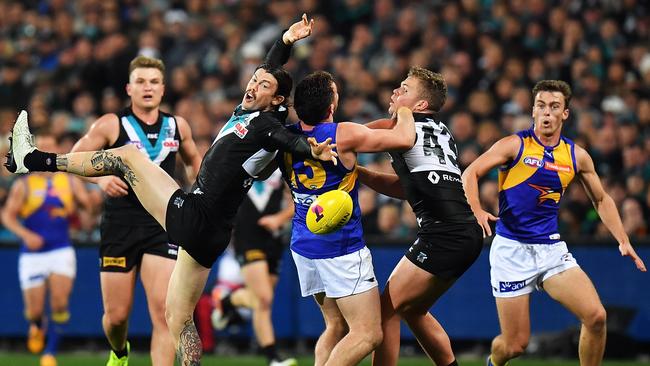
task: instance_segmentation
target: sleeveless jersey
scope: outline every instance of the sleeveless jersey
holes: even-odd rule
[[[496,226],[496,233],[501,236],[527,244],[550,244],[558,242],[560,238],[558,231],[558,213],[560,200],[566,188],[577,173],[574,142],[562,136],[557,146],[544,146],[539,140],[532,129],[516,133],[522,141],[517,157],[509,165],[499,168],[499,219]]]
[[[332,258],[348,254],[362,249],[365,245],[361,223],[361,214],[358,202],[358,173],[355,166],[352,170],[346,169],[340,161],[335,166],[331,161],[326,162],[307,159],[298,159],[289,153],[284,153],[283,160],[280,164],[284,179],[289,185],[292,191],[295,207],[291,240],[291,249],[298,254],[311,259]],[[309,231],[306,225],[306,215],[311,204],[320,194],[337,189],[349,192],[353,202],[353,210],[352,215],[348,223],[340,229],[330,234],[318,235]],[[310,131],[303,131],[299,123],[288,128],[309,137],[315,137],[317,141],[324,141],[327,137],[332,138],[332,143],[336,143],[336,134],[338,123],[323,123],[317,125]]]
[[[412,148],[404,152],[390,152],[393,167],[399,178],[407,199],[416,215],[419,228],[418,235],[423,235],[435,233],[435,223],[468,223],[477,222],[467,202],[461,182],[461,173],[457,161],[458,156],[456,144],[451,134],[445,124],[434,120],[431,114],[414,113],[416,133],[416,142]]]
[[[246,245],[262,245],[271,240],[275,240],[274,234],[268,231],[257,223],[260,218],[267,215],[278,213],[282,208],[284,185],[281,174],[279,170],[275,170],[268,179],[261,181],[254,181],[239,207],[235,221],[233,235],[235,245],[239,244]]]
[[[69,218],[74,212],[74,199],[69,178],[66,173],[58,172],[48,176],[36,174],[30,174],[25,177],[26,191],[26,199],[19,213],[25,227],[43,237],[45,245],[35,252],[45,252],[71,246],[71,242],[69,234]],[[22,243],[21,252],[32,252]]]
[[[180,134],[174,116],[160,111],[158,119],[155,124],[149,125],[143,122],[133,114],[131,108],[127,108],[118,113],[119,123],[119,135],[117,140],[109,149],[131,144],[135,145],[139,150],[147,155],[151,161],[158,165],[170,175],[174,177],[176,154],[180,146]],[[143,207],[129,185],[128,194],[122,197],[107,197],[105,201],[104,218],[108,222],[117,224],[140,225],[157,225],[156,221]]]

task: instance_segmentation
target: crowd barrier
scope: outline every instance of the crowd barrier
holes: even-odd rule
[[[621,257],[615,244],[604,246],[570,246],[572,252],[582,267],[592,279],[606,307],[621,314],[627,314],[623,320],[618,322],[621,331],[633,339],[644,342],[650,341],[650,274],[639,272],[628,258]],[[453,339],[489,339],[498,334],[498,321],[489,281],[488,247],[486,247],[477,261],[441,300],[432,309],[432,313],[442,324]],[[273,308],[273,319],[278,339],[317,338],[323,328],[322,316],[311,298],[301,298],[295,267],[288,250],[284,253],[281,269],[281,274]],[[99,282],[97,247],[79,246],[77,250],[78,273],[70,303],[71,320],[67,331],[67,335],[85,337],[103,337],[101,325],[102,306]],[[0,337],[23,337],[28,326],[23,316],[22,299],[18,281],[17,260],[19,252],[16,246],[1,246],[0,251],[0,276],[3,280],[0,297]],[[533,333],[560,331],[579,325],[574,316],[544,294],[536,293],[531,298],[531,324]],[[371,247],[376,275],[382,287],[394,266],[399,260],[408,246],[404,245]],[[151,329],[143,288],[138,281],[132,313],[129,332],[131,336],[149,336]],[[638,253],[650,264],[650,247],[637,248]],[[402,337],[409,340],[413,335],[403,326]],[[216,265],[210,276],[209,284],[214,283]]]

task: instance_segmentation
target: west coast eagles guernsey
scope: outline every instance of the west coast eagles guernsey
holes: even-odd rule
[[[560,201],[567,187],[577,172],[574,142],[562,136],[557,146],[546,146],[542,144],[531,129],[517,133],[522,142],[517,156],[509,165],[499,168],[499,219],[496,226],[496,233],[501,236],[527,244],[550,244],[558,242],[561,238],[558,229],[558,213]]]
[[[345,168],[341,162],[336,165],[329,161],[325,162],[308,159],[300,159],[289,153],[284,153],[283,160],[280,165],[285,180],[289,185],[292,191],[295,207],[291,240],[291,249],[302,256],[311,259],[332,258],[352,253],[362,249],[365,245],[361,223],[361,214],[358,202],[358,173],[355,166],[351,171]],[[337,189],[350,193],[353,204],[353,209],[351,217],[347,224],[337,231],[328,234],[318,235],[310,232],[306,225],[306,216],[310,205],[320,194]],[[311,131],[303,131],[299,123],[288,128],[309,137],[315,137],[317,141],[323,141],[327,138],[332,138],[332,143],[336,143],[337,123],[324,123],[316,125]]]
[[[58,172],[48,176],[39,174],[29,174],[24,178],[27,192],[27,197],[19,213],[25,227],[43,237],[44,245],[36,251],[28,250],[25,245],[21,245],[21,252],[45,252],[71,246],[71,242],[69,234],[69,217],[74,213],[74,199],[69,178],[65,173]]]

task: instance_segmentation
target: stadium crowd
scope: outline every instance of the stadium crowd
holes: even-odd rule
[[[634,238],[648,236],[650,213],[650,7],[637,0],[528,0],[397,1],[391,0],[265,0],[148,0],[23,0],[0,2],[0,150],[3,156],[8,147],[7,135],[19,109],[28,108],[33,130],[45,129],[59,138],[60,151],[67,151],[99,115],[120,110],[128,99],[125,92],[128,64],[137,54],[161,58],[166,64],[166,91],[162,110],[187,118],[201,153],[207,149],[240,100],[242,89],[274,40],[304,12],[316,19],[312,37],[295,45],[294,54],[287,67],[297,81],[313,70],[327,70],[337,76],[341,98],[337,119],[362,123],[386,116],[391,89],[403,79],[410,66],[421,66],[443,73],[450,93],[439,118],[448,123],[459,147],[458,160],[463,169],[502,136],[531,127],[532,86],[541,79],[563,79],[571,85],[574,95],[564,133],[589,151],[607,190],[619,207],[627,233]],[[410,240],[418,227],[409,206],[365,189],[360,194],[366,232],[389,238]],[[562,233],[568,236],[609,237],[608,233],[581,187],[573,184],[566,193],[560,216]],[[484,207],[498,212],[496,171],[480,184]],[[97,217],[80,217],[77,224],[77,240],[97,241]],[[360,156],[360,163],[391,170],[386,154]],[[0,169],[0,203],[4,202],[14,176]],[[191,182],[191,177],[180,176],[180,182]],[[11,239],[5,229],[0,238]],[[98,190],[94,199],[102,200]]]

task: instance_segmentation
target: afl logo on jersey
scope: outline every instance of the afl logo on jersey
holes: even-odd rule
[[[543,165],[543,161],[535,157],[528,156],[523,159],[524,164],[528,165],[529,166],[537,168],[541,168]]]

